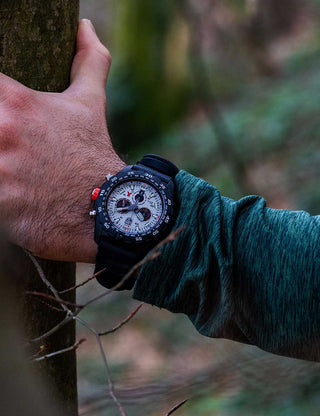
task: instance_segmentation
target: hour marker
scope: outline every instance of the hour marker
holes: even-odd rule
[[[149,195],[149,199],[155,197],[155,195],[156,194],[152,193]]]
[[[153,218],[158,219],[159,217],[157,215],[153,214]]]
[[[119,223],[120,222],[120,218],[116,218],[114,221],[115,223]]]

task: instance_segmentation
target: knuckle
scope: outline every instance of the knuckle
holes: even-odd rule
[[[8,138],[8,139],[15,138],[17,135],[17,125],[12,121],[7,120],[0,123],[0,135],[1,139]]]
[[[18,86],[17,87],[11,88],[6,101],[9,104],[10,108],[22,110],[30,106],[33,96],[32,91],[27,88]]]
[[[19,141],[19,134],[18,130],[17,123],[11,122],[13,121],[6,121],[0,122],[0,150],[2,151],[6,151],[16,147]]]
[[[109,51],[104,45],[100,44],[98,49],[97,50],[97,51],[101,57],[105,60],[108,65],[111,65],[112,59],[111,55]]]

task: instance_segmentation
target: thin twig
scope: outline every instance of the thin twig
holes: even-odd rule
[[[29,340],[30,343],[35,343],[43,340],[59,330],[61,328],[74,319],[74,314],[66,305],[62,303],[61,306],[63,310],[67,313],[66,317],[59,323],[45,333],[33,339]],[[34,265],[37,271],[40,278],[45,285],[53,294],[56,299],[62,301],[60,297],[58,292],[51,283],[46,277],[39,263],[35,257],[28,250],[24,249],[24,251],[30,259]]]
[[[121,322],[117,325],[111,329],[103,332],[99,332],[98,335],[101,336],[108,335],[108,334],[116,332],[119,329],[132,319],[141,308],[142,307],[144,303],[141,303]]]
[[[65,318],[59,323],[55,326],[46,332],[39,336],[28,341],[30,343],[36,343],[40,341],[42,341],[59,330],[59,329],[63,327],[67,324],[74,319],[74,318],[73,314],[67,314]]]
[[[65,313],[66,312],[62,309],[52,305],[47,302],[44,301],[44,300],[36,298],[37,301],[45,305],[49,308],[56,311]],[[27,294],[30,292],[26,292]]]
[[[63,302],[63,301],[59,295],[58,291],[55,288],[51,283],[46,277],[39,263],[36,259],[28,250],[24,250],[25,252],[31,260],[35,267],[37,271],[39,276],[48,289],[52,292],[55,298],[60,301]],[[66,311],[72,313],[67,307],[65,304],[61,303],[62,308]]]
[[[45,344],[41,345],[39,350],[34,354],[30,357],[29,358],[30,361],[32,361],[36,358],[38,357],[46,351],[47,351],[49,347],[48,344]]]
[[[183,405],[190,399],[186,399],[176,405],[170,410],[169,411],[166,415],[166,416],[170,416],[172,414]]]
[[[73,304],[71,306],[76,306],[77,310],[73,313],[67,306],[68,303],[61,298],[59,293],[46,277],[39,263],[33,255],[29,251],[25,250],[26,253],[33,263],[37,271],[39,276],[48,289],[53,293],[55,301],[58,301],[63,309],[67,314],[63,321],[62,321],[44,334],[28,342],[34,343],[40,341],[54,333],[69,322],[74,319],[76,320],[84,326],[95,335],[105,367],[109,390],[109,395],[117,406],[122,416],[127,416],[121,404],[115,395],[114,388],[110,375],[108,364],[99,333],[88,325],[86,322],[77,316],[81,310],[98,299],[108,295],[123,285],[129,277],[130,277],[145,264],[159,256],[161,253],[161,248],[167,243],[175,240],[185,227],[183,226],[168,235],[165,239],[160,242],[139,262],[123,277],[119,283],[112,288],[98,296],[90,300],[82,306]],[[120,327],[130,320],[140,308],[140,304],[136,311],[118,326]],[[44,297],[52,299],[51,295],[44,294]],[[117,328],[115,328],[110,331],[114,332]]]
[[[75,315],[80,312],[79,308],[74,314],[63,302],[61,305],[63,309],[67,312],[67,316],[60,323],[50,330],[43,334],[37,338],[30,341],[31,342],[36,342],[43,339],[47,337],[55,332],[71,320],[75,319],[84,326],[91,332],[95,334],[100,350],[106,371],[109,389],[109,394],[112,399],[118,408],[122,416],[127,416],[121,404],[114,393],[114,389],[105,353],[102,345],[101,340],[97,332],[92,328],[83,320]],[[30,257],[38,272],[39,276],[43,282],[52,293],[57,300],[62,301],[57,290],[54,287],[48,280],[45,275],[39,263],[33,255],[25,249],[26,254]]]
[[[69,347],[53,352],[37,358],[32,359],[31,361],[34,362],[38,362],[46,359],[55,356],[71,351],[75,350],[87,339],[83,338],[81,339],[73,345]]]
[[[80,317],[76,316],[75,318],[78,322],[84,326],[91,332],[94,334],[98,343],[100,351],[104,364],[106,372],[107,381],[109,389],[108,393],[117,406],[121,414],[121,416],[126,416],[126,414],[121,404],[118,400],[115,394],[113,382],[112,382],[109,368],[106,356],[104,351],[99,333],[92,328],[83,320]]]
[[[76,289],[86,284],[90,281],[97,277],[107,269],[104,268],[102,269],[81,283],[79,284],[64,290],[57,292],[60,294],[64,294],[68,292]]]
[[[81,309],[83,308],[83,305],[75,304],[75,303],[60,299],[58,299],[54,296],[42,292],[32,291],[27,291],[26,294],[42,297],[52,301],[54,301],[62,305],[66,305],[74,307]]]

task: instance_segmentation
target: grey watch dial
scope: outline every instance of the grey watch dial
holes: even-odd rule
[[[156,228],[163,215],[164,205],[160,194],[154,186],[142,180],[136,180],[132,179],[121,183],[112,190],[108,196],[106,202],[106,211],[112,225],[118,230],[126,235],[137,236],[151,232]]]

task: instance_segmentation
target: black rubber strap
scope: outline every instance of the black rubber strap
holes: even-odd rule
[[[111,242],[104,240],[100,240],[98,246],[98,251],[96,261],[95,273],[103,269],[107,269],[97,276],[97,279],[100,284],[108,288],[115,287],[130,269],[142,259],[152,247],[152,245],[147,246],[133,245],[130,247],[124,247],[115,241]],[[136,165],[152,169],[158,172],[160,177],[164,175],[162,180],[167,181],[174,178],[179,171],[179,169],[171,162],[159,156],[151,154],[148,154],[141,159],[137,164],[132,167],[134,169]],[[117,290],[132,289],[135,282],[134,276],[130,276]]]
[[[157,155],[150,154],[146,154],[141,160],[137,162],[137,164],[141,164],[145,166],[149,167],[166,175],[172,178],[173,179],[179,171],[179,169],[171,162]]]
[[[111,243],[107,241],[101,241],[98,247],[98,251],[96,261],[95,273],[105,268],[106,270],[97,276],[98,282],[109,289],[117,285],[129,270],[148,252],[149,247],[144,247],[144,249],[138,251],[136,247],[134,251],[120,246],[113,242]],[[117,290],[123,290],[125,289],[130,290],[133,286],[135,281],[134,276],[130,276]]]

